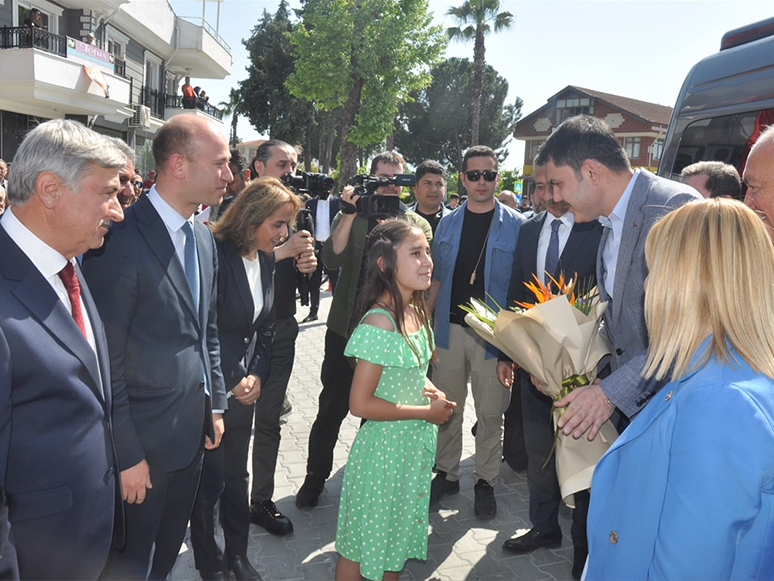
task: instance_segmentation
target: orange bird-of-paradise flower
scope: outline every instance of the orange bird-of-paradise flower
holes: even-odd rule
[[[529,309],[539,304],[541,304],[561,295],[566,295],[570,304],[574,306],[575,300],[574,288],[575,286],[575,280],[571,279],[566,283],[562,272],[557,281],[552,275],[547,275],[557,288],[557,293],[552,292],[551,286],[545,284],[540,280],[536,274],[532,274],[534,281],[524,282],[525,286],[532,292],[536,299],[534,303],[521,302],[515,301],[516,305],[525,309]]]

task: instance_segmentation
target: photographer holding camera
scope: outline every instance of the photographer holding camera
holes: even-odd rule
[[[357,189],[350,185],[344,187],[339,201],[341,209],[331,225],[331,234],[324,244],[322,254],[324,266],[329,269],[341,269],[339,280],[328,317],[324,358],[321,372],[322,390],[319,399],[318,413],[310,434],[306,478],[296,497],[296,506],[306,509],[315,507],[332,468],[334,450],[341,424],[349,411],[349,395],[353,372],[350,362],[343,354],[352,326],[351,318],[360,286],[363,255],[367,235],[381,220],[392,216],[405,220],[422,229],[428,241],[432,242],[432,230],[427,221],[401,204],[399,198],[405,162],[399,154],[392,152],[382,152],[371,161],[370,176],[360,176],[355,180],[359,185]]]

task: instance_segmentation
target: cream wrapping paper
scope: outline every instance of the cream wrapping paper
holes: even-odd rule
[[[565,295],[561,295],[519,313],[503,309],[498,315],[493,329],[470,313],[464,319],[477,334],[509,356],[513,361],[536,378],[546,392],[554,397],[559,395],[563,380],[574,375],[585,374],[591,383],[596,377],[597,363],[611,351],[606,340],[599,333],[600,321],[607,306],[607,302],[594,304],[587,316],[571,305]],[[590,488],[593,471],[597,462],[619,435],[609,420],[604,425],[595,439],[589,442],[585,435],[577,440],[560,432],[557,440],[555,453],[556,467],[562,498],[567,505],[574,508],[574,493]],[[560,415],[560,410],[556,409],[553,414],[554,427]]]

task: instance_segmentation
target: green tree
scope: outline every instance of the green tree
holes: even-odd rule
[[[509,87],[507,80],[499,75],[493,67],[486,65],[484,69],[481,108],[480,140],[473,141],[471,137],[472,108],[470,102],[459,99],[459,95],[470,94],[473,86],[473,64],[469,59],[451,58],[436,65],[431,72],[433,79],[429,87],[411,92],[412,99],[401,106],[395,133],[395,146],[411,164],[417,165],[426,159],[435,159],[447,167],[460,168],[464,151],[473,144],[482,144],[490,146],[504,158],[505,154],[504,147],[521,115],[522,101],[519,97],[513,104],[505,104]]]
[[[485,36],[491,32],[496,32],[510,28],[514,16],[508,11],[500,12],[500,0],[466,0],[461,6],[450,8],[447,13],[457,20],[458,26],[448,28],[447,33],[450,39],[466,41],[474,40],[474,82],[473,91],[471,137],[473,144],[479,144],[479,130],[481,115],[481,102],[483,87],[483,74],[485,62]]]
[[[264,10],[263,19],[254,27],[251,37],[242,42],[250,54],[250,66],[247,67],[248,77],[240,83],[240,91],[243,97],[241,111],[249,120],[252,126],[258,131],[294,144],[306,143],[307,131],[314,118],[314,106],[309,101],[291,95],[284,83],[294,68],[293,58],[290,43],[290,34],[293,30],[294,26],[289,17],[287,1],[282,0],[274,16]]]
[[[240,89],[232,88],[229,94],[229,101],[227,102],[222,101],[218,104],[225,116],[231,116],[230,143],[231,147],[235,147],[239,141],[237,130],[239,116],[241,112],[242,100]]]
[[[408,98],[409,91],[426,86],[430,81],[428,68],[439,59],[446,41],[440,28],[432,26],[426,0],[306,0],[301,13],[302,21],[294,30],[291,40],[296,58],[294,71],[287,81],[287,85],[294,96],[307,99],[326,112],[341,107],[341,145],[339,157],[340,181],[350,178],[356,171],[358,149],[383,141],[392,131],[399,104]]]

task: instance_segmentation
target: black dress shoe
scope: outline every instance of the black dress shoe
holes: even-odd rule
[[[495,516],[497,507],[493,489],[491,485],[483,479],[479,479],[474,487],[474,508],[475,516],[480,519],[489,519]]]
[[[258,572],[253,568],[246,555],[235,556],[231,565],[231,569],[234,574],[236,581],[262,581],[262,579]]]
[[[302,323],[306,323],[316,321],[318,320],[318,316],[317,312],[310,312],[302,321]]]
[[[561,546],[562,540],[562,529],[558,529],[550,533],[539,533],[532,530],[525,534],[519,537],[505,541],[502,549],[517,554],[525,554],[542,547],[547,548],[557,548]]]
[[[228,571],[200,571],[199,573],[203,581],[231,581],[231,577]]]
[[[324,482],[313,476],[307,475],[303,484],[297,494],[295,503],[298,508],[303,509],[310,509],[315,507],[318,503],[320,494],[321,494],[324,488]]]
[[[270,499],[266,501],[261,501],[251,506],[250,513],[250,522],[261,526],[272,534],[281,536],[289,534],[294,530],[292,522],[278,510],[276,506]]]
[[[439,470],[433,479],[431,485],[430,505],[432,505],[439,501],[443,496],[448,494],[450,495],[459,493],[460,488],[459,481],[451,481],[446,479],[447,472]]]

